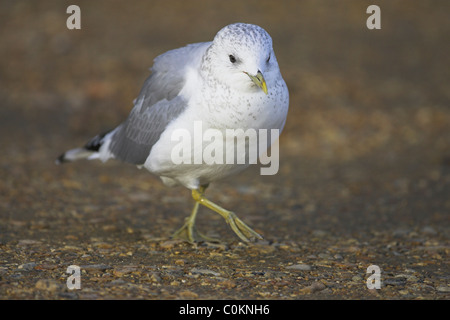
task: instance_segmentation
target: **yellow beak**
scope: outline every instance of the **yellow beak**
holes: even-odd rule
[[[262,73],[258,70],[256,76],[250,75],[250,74],[245,72],[250,78],[258,87],[262,89],[262,90],[265,94],[269,94],[268,93],[267,85]]]

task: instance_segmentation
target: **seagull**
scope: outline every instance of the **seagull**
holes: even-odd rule
[[[215,240],[197,231],[195,222],[199,206],[202,205],[221,215],[239,238],[246,243],[263,238],[239,218],[231,211],[225,209],[205,197],[205,191],[210,183],[240,172],[249,166],[248,162],[231,163],[227,162],[208,164],[204,162],[188,163],[174,163],[173,158],[175,145],[180,142],[174,138],[174,133],[181,128],[195,136],[195,124],[201,123],[203,130],[210,129],[218,130],[224,136],[215,135],[217,141],[226,144],[227,130],[234,129],[250,130],[275,129],[281,132],[285,124],[289,105],[289,95],[287,86],[282,77],[273,48],[272,38],[264,29],[256,25],[243,23],[236,23],[225,26],[217,33],[212,41],[190,44],[183,47],[165,52],[154,59],[150,76],[146,79],[130,113],[126,120],[112,130],[94,137],[82,147],[68,150],[55,160],[57,164],[83,159],[98,159],[104,162],[110,159],[115,159],[144,168],[160,178],[165,185],[170,186],[180,185],[190,189],[195,202],[191,214],[180,229],[174,233],[173,237],[190,242]],[[181,143],[192,152],[191,156],[198,156],[207,146],[195,147],[187,144],[190,140]],[[243,154],[234,154],[234,160],[238,160]],[[244,139],[244,143],[248,151],[249,141]],[[259,154],[267,151],[268,146],[263,150],[259,150]]]

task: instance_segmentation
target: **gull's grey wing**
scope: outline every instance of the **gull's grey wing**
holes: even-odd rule
[[[152,74],[147,78],[131,112],[126,121],[117,127],[108,137],[111,141],[108,145],[108,150],[117,159],[135,164],[143,164],[150,153],[152,147],[159,139],[162,133],[170,122],[175,119],[184,111],[188,104],[187,100],[179,94],[185,84],[186,67],[199,67],[202,55],[210,43],[197,43],[181,48],[169,51],[157,57],[151,70]]]

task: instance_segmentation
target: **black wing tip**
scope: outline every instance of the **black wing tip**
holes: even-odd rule
[[[84,147],[87,150],[97,152],[103,144],[104,141],[103,140],[106,135],[112,131],[113,130],[110,130],[96,136],[89,141]]]
[[[70,150],[62,154],[55,160],[55,164],[59,165],[64,163],[71,162],[78,159],[85,158],[88,156],[79,156],[78,153],[84,149],[84,150],[92,153],[93,152],[98,152],[100,148],[103,144],[104,142],[104,138],[108,133],[112,131],[113,130],[109,130],[109,131],[103,133],[96,136],[89,141],[84,147]],[[65,156],[68,155],[68,157]]]
[[[65,153],[61,154],[55,161],[55,164],[58,165],[62,164],[66,162],[68,162],[66,158],[65,157]]]

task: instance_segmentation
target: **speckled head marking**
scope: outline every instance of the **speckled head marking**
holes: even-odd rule
[[[221,29],[216,35],[213,42],[218,42],[224,44],[224,45],[228,44],[232,46],[241,47],[247,47],[252,46],[262,48],[272,48],[272,40],[269,34],[262,28],[256,25],[250,24],[240,23],[236,23],[227,26]]]
[[[272,46],[272,40],[269,34],[262,28],[256,25],[241,23],[235,23],[222,28],[216,35],[210,47],[207,51],[203,59],[202,66],[202,70],[209,81],[222,83],[226,88],[235,89],[241,91],[250,91],[259,92],[257,83],[256,76],[262,79],[268,74],[275,70],[279,70]]]

